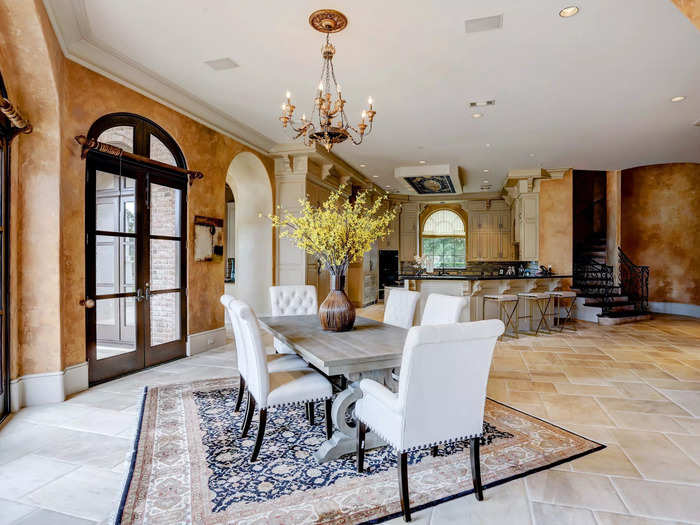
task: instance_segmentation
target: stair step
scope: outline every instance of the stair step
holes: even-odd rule
[[[613,312],[604,315],[599,313],[598,317],[598,324],[608,326],[648,320],[652,318],[651,314],[648,312],[635,311],[630,311]]]

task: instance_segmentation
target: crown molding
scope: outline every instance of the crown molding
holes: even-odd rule
[[[43,0],[46,11],[64,55],[68,59],[170,108],[190,118],[259,152],[267,155],[275,142],[257,131],[174,84],[103,42],[93,34],[87,15],[86,0],[71,0],[65,1]]]

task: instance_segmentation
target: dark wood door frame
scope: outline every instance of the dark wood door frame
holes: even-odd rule
[[[86,308],[86,341],[90,384],[98,383],[157,364],[184,356],[186,352],[187,312],[187,196],[188,178],[175,170],[147,166],[132,159],[121,158],[91,150],[86,158],[86,299],[115,299],[134,296],[136,311],[136,351],[97,360],[96,308]],[[96,261],[95,243],[97,235],[109,235],[110,233],[96,230],[96,211],[95,194],[96,169],[135,179],[136,233],[111,233],[115,236],[136,239],[136,287],[141,292],[122,292],[97,296],[95,287]],[[178,288],[150,292],[146,285],[150,280],[150,239],[178,240],[180,244],[180,280]],[[168,236],[150,235],[149,187],[152,183],[170,187],[180,190],[180,236]],[[180,338],[152,347],[150,336],[150,297],[166,293],[180,293]],[[139,296],[145,299],[136,300]]]

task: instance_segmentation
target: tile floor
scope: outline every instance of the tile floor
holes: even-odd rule
[[[483,503],[470,496],[413,514],[415,523],[524,524],[551,525],[667,525],[700,522],[700,320],[659,315],[651,321],[609,328],[580,322],[578,332],[508,340],[497,345],[489,386],[489,396],[608,445],[606,450],[487,491]],[[59,404],[24,409],[10,417],[0,429],[0,523],[49,524],[109,523],[120,495],[136,425],[139,403],[144,386],[235,375],[233,349],[231,345],[100,385]],[[359,312],[367,317],[382,318],[382,309],[378,305]]]

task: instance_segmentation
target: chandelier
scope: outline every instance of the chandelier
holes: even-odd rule
[[[362,111],[360,122],[355,129],[349,122],[344,109],[346,101],[342,97],[341,87],[336,80],[332,61],[336,51],[330,40],[330,34],[343,30],[347,25],[347,18],[341,13],[334,10],[326,9],[313,12],[309,18],[310,25],[318,31],[326,34],[325,42],[321,48],[322,62],[321,76],[314,102],[311,118],[307,118],[305,113],[299,119],[294,116],[295,107],[291,102],[291,95],[289,90],[286,94],[286,102],[282,104],[282,114],[279,118],[284,128],[291,129],[294,139],[302,137],[305,145],[310,146],[320,142],[329,152],[335,144],[341,143],[349,138],[356,146],[362,143],[364,136],[369,135],[372,129],[373,119],[376,113],[373,109],[372,96],[368,100],[368,109]]]

